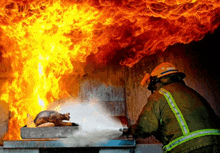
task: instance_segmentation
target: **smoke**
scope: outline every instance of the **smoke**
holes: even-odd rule
[[[59,106],[59,110],[57,110],[61,113],[70,113],[70,122],[76,123],[79,125],[79,129],[74,133],[71,135],[69,135],[68,139],[63,140],[65,144],[72,143],[70,144],[74,143],[77,146],[93,146],[102,143],[104,143],[109,140],[117,138],[122,135],[122,132],[118,130],[123,127],[120,121],[112,118],[111,116],[107,115],[106,110],[101,107],[98,103],[98,102],[93,101],[85,102],[81,102],[81,103],[76,100],[70,99],[64,103]],[[55,108],[55,105],[52,107]]]

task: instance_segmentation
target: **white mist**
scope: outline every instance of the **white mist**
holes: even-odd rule
[[[106,110],[101,107],[98,102],[84,102],[82,103],[75,100],[70,100],[66,102],[62,104],[61,104],[58,111],[61,113],[70,113],[70,122],[73,122],[79,125],[79,130],[77,130],[72,136],[71,134],[67,140],[63,143],[68,143],[68,141],[74,141],[77,147],[78,146],[88,146],[103,143],[108,140],[118,138],[123,133],[118,129],[123,128],[123,127],[120,121],[115,119],[108,115],[107,116]]]

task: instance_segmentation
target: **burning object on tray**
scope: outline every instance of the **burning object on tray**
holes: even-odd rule
[[[38,114],[35,119],[34,122],[35,123],[37,127],[52,126],[71,126],[72,124],[70,122],[63,122],[63,120],[67,120],[69,121],[70,117],[70,113],[63,114],[56,112],[58,111],[53,111],[47,110],[45,111],[43,111]]]
[[[28,118],[27,125],[23,127],[20,129],[21,133],[21,137],[24,139],[29,139],[48,138],[67,138],[68,136],[73,134],[78,128],[78,124],[73,123],[69,122],[63,122],[63,120],[69,120],[70,118],[70,113],[61,114],[56,111],[47,110],[39,113],[34,120],[32,119],[30,115],[28,115]]]

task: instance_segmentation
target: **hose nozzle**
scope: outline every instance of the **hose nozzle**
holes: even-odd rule
[[[122,127],[124,128],[120,128],[119,131],[124,132],[122,133],[128,132],[128,127]]]

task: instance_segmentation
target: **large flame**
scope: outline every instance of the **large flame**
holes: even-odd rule
[[[200,40],[206,33],[214,31],[220,24],[220,0],[98,0],[25,0],[1,0],[0,5],[0,48],[2,53],[3,59],[9,59],[11,63],[11,70],[10,79],[3,85],[0,99],[7,101],[10,106],[11,118],[9,124],[9,131],[5,139],[11,140],[20,139],[20,128],[26,124],[26,119],[28,113],[33,117],[42,110],[46,109],[47,104],[66,95],[77,93],[72,85],[77,87],[77,79],[84,74],[83,68],[87,57],[93,53],[96,63],[108,63],[116,55],[120,57],[120,63],[131,67],[140,60],[143,56],[152,54],[158,51],[163,51],[170,45],[177,43],[187,43]]]

